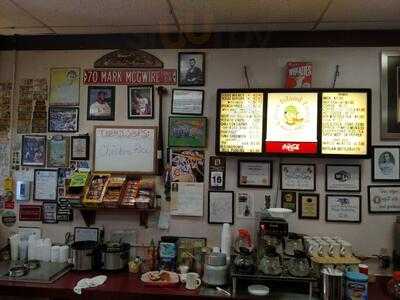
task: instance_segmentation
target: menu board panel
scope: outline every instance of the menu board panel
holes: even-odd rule
[[[318,93],[314,92],[273,92],[268,94],[267,105],[267,117],[266,128],[265,153],[290,154],[317,154],[318,150]]]
[[[262,153],[263,118],[264,94],[261,92],[225,92],[220,94],[219,133],[219,152],[224,153]]]
[[[368,96],[367,92],[322,92],[322,103],[321,154],[326,155],[368,155]]]

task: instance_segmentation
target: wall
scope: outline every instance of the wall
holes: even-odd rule
[[[216,101],[215,97],[217,88],[232,88],[245,87],[245,79],[243,75],[243,65],[247,65],[251,87],[282,87],[284,80],[284,67],[287,61],[299,60],[310,61],[314,64],[313,87],[330,87],[333,79],[336,65],[340,65],[340,76],[337,81],[336,87],[372,88],[372,144],[380,144],[379,132],[379,87],[380,81],[379,66],[381,49],[377,48],[278,48],[276,49],[218,49],[206,50],[206,78],[204,115],[208,117],[209,131],[207,158],[214,153]],[[367,187],[370,183],[370,160],[298,159],[274,159],[274,185],[272,189],[259,189],[253,190],[258,208],[263,207],[264,194],[271,194],[274,201],[280,198],[277,187],[279,162],[317,163],[317,193],[321,193],[320,221],[291,219],[290,224],[291,231],[320,235],[339,235],[353,243],[356,250],[361,254],[368,255],[377,253],[381,247],[392,248],[392,230],[395,217],[391,215],[369,215],[367,208]],[[325,209],[324,175],[326,163],[362,163],[362,224],[326,223],[324,219]],[[126,214],[116,216],[112,214],[100,214],[97,219],[97,225],[103,225],[107,231],[112,228],[137,228],[139,243],[147,243],[152,236],[156,238],[164,234],[172,234],[188,236],[206,236],[212,245],[219,243],[220,226],[207,224],[207,199],[204,198],[204,218],[172,217],[169,231],[160,231],[156,229],[155,220],[149,229],[138,227],[138,216]],[[17,80],[24,78],[49,77],[49,68],[62,66],[88,68],[92,67],[95,60],[107,52],[103,51],[25,51],[17,53]],[[117,86],[116,91],[116,120],[113,125],[158,125],[157,120],[126,120],[126,86]],[[66,232],[83,223],[81,216],[76,211],[74,222],[54,225],[44,225],[36,223],[20,222],[20,225],[31,225],[42,226],[45,234],[56,241],[62,242]],[[93,126],[103,122],[86,121],[86,104],[87,86],[81,86],[80,131],[92,133]],[[0,80],[12,79],[12,52],[0,52]],[[162,59],[165,68],[177,68],[177,50],[151,50],[149,52]],[[227,179],[226,190],[240,191],[236,186],[237,174],[237,160],[230,157],[227,161]],[[170,93],[164,104],[164,129],[167,129],[167,119],[170,109]],[[243,226],[253,229],[255,222],[236,219],[235,228]],[[156,119],[158,115],[158,100],[155,96]],[[168,203],[163,202],[163,210],[168,210]],[[207,186],[208,178],[206,169],[205,181]],[[20,143],[19,138],[15,141],[18,148]]]

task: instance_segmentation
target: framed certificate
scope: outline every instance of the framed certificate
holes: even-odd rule
[[[203,90],[199,90],[177,89],[173,89],[172,93],[172,97],[171,114],[186,115],[203,115],[204,92]]]
[[[384,213],[388,214],[393,213],[400,213],[400,185],[378,185],[376,186],[368,186],[368,209],[369,213]]]
[[[244,187],[267,188],[272,187],[272,165],[273,165],[272,161],[243,160],[238,160],[238,187]]]
[[[314,219],[318,220],[319,218],[319,206],[320,208],[319,199],[319,194],[310,194],[300,193],[298,199],[299,206],[298,213],[299,219]]]
[[[326,167],[326,191],[345,191],[360,192],[361,188],[361,165],[341,165],[327,164]]]
[[[315,191],[316,187],[315,178],[315,164],[281,164],[280,167],[281,189],[284,190],[294,190],[311,191]]]
[[[357,195],[326,195],[326,222],[340,222],[361,223],[361,196]]]
[[[57,201],[57,192],[58,172],[57,170],[47,169],[36,169],[34,172],[34,195],[33,199],[40,201]]]

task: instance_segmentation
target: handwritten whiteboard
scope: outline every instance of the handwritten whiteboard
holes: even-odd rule
[[[155,127],[109,127],[95,126],[94,153],[94,170],[98,172],[119,172],[141,174],[154,174],[156,171],[156,143],[157,135]]]

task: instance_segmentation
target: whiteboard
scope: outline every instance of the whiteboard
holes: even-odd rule
[[[141,174],[154,174],[156,171],[156,140],[157,138],[156,127],[141,127],[137,126],[125,127],[116,127],[96,126],[94,134],[95,135],[94,144],[94,170],[98,172],[115,172]]]

